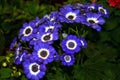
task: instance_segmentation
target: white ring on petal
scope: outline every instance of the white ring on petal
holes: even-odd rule
[[[33,75],[37,75],[40,71],[40,65],[36,63],[31,63],[29,66],[30,73]],[[38,67],[38,71],[37,72],[33,72],[32,69],[33,64],[34,65],[37,65]]]
[[[54,21],[56,19],[54,17],[50,19],[50,21]]]
[[[73,12],[68,12],[66,15],[66,16],[65,16],[67,19],[70,19],[68,18],[69,16],[73,16],[73,19],[72,20],[75,20],[77,16],[76,16],[76,13],[73,13]],[[71,20],[71,19],[70,20]]]
[[[23,60],[23,56],[26,54],[22,54],[20,58],[20,62],[21,61]]]
[[[47,42],[53,40],[53,34],[47,33],[48,34],[43,34],[41,38],[41,40],[42,42]],[[50,39],[46,41],[44,39],[44,38],[46,35],[50,35]]]
[[[93,20],[95,23],[96,24],[100,22],[96,19],[98,18],[90,17],[92,18],[87,18],[87,22],[90,22],[88,21]]]
[[[71,50],[74,50],[77,46],[77,44],[75,40],[68,40],[66,43],[67,48]],[[69,42],[73,42],[74,43],[74,47],[72,48],[69,47]]]
[[[90,9],[90,8],[95,9],[95,8],[96,7],[92,6],[87,7]]]
[[[48,49],[43,48],[39,50],[38,53],[38,57],[42,59],[47,59],[50,53]],[[46,51],[47,53],[46,57],[43,57],[39,54],[43,51]]]
[[[85,45],[83,41],[84,40],[80,40],[80,41],[83,47]]]
[[[104,14],[107,14],[106,8],[105,10],[103,7],[99,7],[98,9],[100,13],[101,11],[100,12],[101,8],[104,12]]]
[[[65,62],[71,62],[71,56],[69,55],[65,55],[64,58]],[[66,59],[69,58],[69,60]]]
[[[45,27],[45,32],[48,32],[49,29],[52,29],[53,31],[54,27],[55,26],[47,26],[49,27]]]
[[[23,31],[23,35],[26,36],[28,36],[32,34],[33,30],[34,29],[30,26],[27,26]],[[32,31],[28,34],[26,34],[26,31],[29,27],[31,30]]]

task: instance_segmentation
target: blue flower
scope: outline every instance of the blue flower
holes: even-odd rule
[[[54,60],[59,60],[60,59],[60,55],[56,52],[54,55]]]
[[[58,40],[58,32],[53,32],[55,33],[46,32],[48,33],[41,33],[37,35],[37,39],[40,39],[35,42],[37,43],[41,42],[44,43],[51,44],[55,41],[53,40]]]
[[[41,64],[35,61],[31,60],[26,60],[28,61],[23,62],[24,73],[25,73],[28,79],[33,80],[40,80],[42,77],[43,79],[43,77],[45,74],[46,68],[44,64]]]
[[[45,14],[44,19],[46,19],[46,21],[57,22],[59,22],[59,12],[58,11],[54,11],[52,12],[48,15],[46,15]]]
[[[51,46],[47,44],[41,43],[38,44],[34,46],[34,50],[33,53],[32,53],[34,58],[38,61],[44,63],[42,64],[47,64],[53,61],[54,60],[54,56],[56,53],[55,49]]]
[[[88,3],[86,4],[85,4],[87,11],[87,13],[97,13],[98,12],[98,8],[97,10],[98,7],[98,4],[92,3],[93,4]]]
[[[24,60],[24,56],[27,54],[23,52],[23,53],[20,54],[15,56],[14,63],[17,65],[21,64]]]
[[[59,12],[60,15],[59,20],[60,18],[60,22],[64,22],[71,23],[75,22],[80,23],[82,19],[82,17],[80,15],[80,11],[77,9],[72,9],[74,8],[70,5],[66,5],[68,6],[64,6],[64,7],[60,9],[60,14]]]
[[[109,13],[108,9],[104,8],[103,6],[99,5],[98,8],[98,13],[99,13],[103,16],[107,18],[108,18],[110,13]]]
[[[82,23],[88,26],[91,26],[92,28],[98,30],[96,31],[101,31],[101,29],[100,25],[102,25],[106,22],[105,21],[101,16],[101,14],[91,13],[87,13],[86,15],[86,19],[85,17],[84,20]]]
[[[31,22],[23,24],[23,26],[21,30],[20,28],[19,37],[22,41],[23,40],[28,41],[33,38],[33,35],[36,34],[37,30],[35,27],[36,27],[35,23],[31,21]]]
[[[15,45],[17,42],[17,38],[15,37],[12,41],[12,44],[11,42],[10,46],[11,51],[15,46]]]
[[[26,50],[22,50],[20,53],[15,55],[14,62],[17,66],[18,65],[25,61],[30,59],[31,55],[30,52],[29,52]]]
[[[76,36],[72,35],[68,35],[64,40],[62,40],[61,44],[62,50],[66,52],[67,53],[72,53],[72,54],[76,52],[79,52],[80,50],[81,42],[80,44],[80,39]]]
[[[85,39],[81,37],[79,37],[81,45],[82,48],[86,48],[87,47],[87,43]]]
[[[61,60],[63,65],[68,66],[72,66],[74,63],[75,62],[74,55],[72,54],[63,53],[61,57],[60,56],[60,60]]]
[[[47,22],[39,26],[38,31],[41,32],[58,32],[58,29],[62,27],[61,26],[59,23],[52,22],[48,21],[50,22]]]
[[[15,49],[15,54],[17,57],[20,53],[21,55],[22,48],[21,43],[18,43],[16,48]]]
[[[75,8],[79,10],[80,11],[80,15],[86,15],[86,14],[88,11],[87,7],[85,7],[87,6],[79,3],[78,2],[75,6]],[[81,18],[81,20],[82,20],[82,19]]]

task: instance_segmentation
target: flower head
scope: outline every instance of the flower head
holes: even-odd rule
[[[72,54],[76,52],[79,52],[80,50],[80,44],[81,46],[80,41],[78,37],[73,35],[71,35],[67,36],[63,41],[62,39],[61,46],[64,52],[65,51],[67,53],[72,53]]]
[[[36,26],[34,22],[31,21],[31,22],[23,24],[23,27],[20,29],[19,38],[21,38],[21,40],[29,41],[29,40],[33,38],[33,36],[37,31],[35,27]]]
[[[15,37],[12,41],[12,44],[11,42],[10,46],[11,51],[15,46],[15,45],[17,42],[17,38]]]
[[[85,39],[81,37],[79,38],[80,40],[81,46],[82,48],[86,48],[87,47],[87,43]]]
[[[100,25],[102,25],[106,22],[105,21],[101,16],[101,14],[92,13],[88,13],[87,15],[86,13],[86,18],[84,19],[83,24],[88,25],[86,26],[91,26],[92,28],[98,30],[96,31],[101,31],[101,29]]]
[[[81,12],[77,9],[73,9],[73,6],[69,5],[65,6],[64,7],[60,9],[60,18],[59,16],[60,22],[63,22],[71,23],[75,22],[80,23],[82,19],[81,20],[82,16],[79,15],[80,13]]]
[[[99,13],[103,16],[108,18],[109,17],[109,13],[108,9],[104,8],[103,6],[99,5],[98,8],[98,13]]]
[[[60,21],[59,20],[58,16],[59,18],[59,12],[58,11],[54,11],[52,12],[51,13],[51,14],[43,16],[45,17],[43,18],[47,20],[46,21],[56,22]]]
[[[58,32],[53,32],[55,33],[46,32],[48,33],[41,33],[37,35],[37,39],[40,39],[35,42],[38,43],[39,43],[39,42],[51,44],[53,43],[53,41],[58,39]]]
[[[60,60],[61,60],[63,65],[68,66],[72,66],[73,65],[75,60],[74,59],[74,55],[72,54],[63,53],[61,57],[60,56]]]
[[[41,32],[45,33],[43,32],[49,32],[53,33],[54,32],[58,32],[58,29],[62,27],[61,26],[59,23],[51,22],[47,22],[39,26],[38,30],[41,34]]]
[[[41,64],[35,61],[30,60],[26,60],[28,61],[23,62],[24,73],[25,73],[28,79],[34,80],[38,80],[42,78],[45,74],[46,68],[44,64]]]
[[[44,63],[42,64],[46,64],[52,62],[54,59],[54,54],[56,53],[55,49],[51,46],[47,44],[41,43],[37,44],[35,47],[34,45],[34,50],[32,54],[33,54],[34,58],[38,61]]]

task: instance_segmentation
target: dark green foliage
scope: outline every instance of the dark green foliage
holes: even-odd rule
[[[74,66],[67,68],[69,67],[62,66],[60,62],[55,62],[49,65],[47,69],[48,69],[46,75],[43,80],[119,80],[120,78],[120,9],[110,7],[106,0],[98,0],[97,3],[101,4],[105,7],[109,9],[110,13],[110,18],[106,19],[106,23],[102,26],[102,30],[101,32],[97,32],[94,30],[90,28],[81,25],[75,24],[75,27],[76,26],[80,26],[80,28],[78,29],[69,28],[69,30],[67,30],[67,33],[77,34],[77,36],[81,36],[85,38],[86,39],[88,43],[88,47],[77,54],[76,55],[76,61],[74,65]],[[14,53],[10,51],[9,50],[9,46],[13,38],[17,36],[22,25],[24,23],[34,19],[37,16],[41,18],[42,17],[46,14],[48,14],[52,11],[57,10],[62,6],[62,4],[56,3],[53,4],[54,0],[4,0],[0,0],[0,80],[17,80],[15,79],[22,80],[27,80],[26,76],[25,76],[21,67],[22,66],[16,66],[13,61],[14,57]],[[90,2],[93,0],[68,0],[63,4],[75,3],[79,2],[84,3]],[[8,66],[3,66],[4,61],[7,65]],[[59,50],[59,53],[61,54],[63,53]],[[13,69],[13,67],[17,67],[17,69]],[[71,25],[71,27],[74,26],[74,25]],[[58,49],[60,49],[59,45]],[[19,73],[20,71],[21,75]]]

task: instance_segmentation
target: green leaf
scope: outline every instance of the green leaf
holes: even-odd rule
[[[0,69],[0,74],[1,78],[9,78],[11,75],[12,70],[8,68],[4,68]]]
[[[48,80],[67,80],[66,77],[65,73],[59,68],[58,67],[55,73],[56,74],[50,73],[49,73],[46,75]]]
[[[5,39],[3,33],[3,32],[0,28],[0,53],[1,55],[3,48],[4,50]]]
[[[5,56],[0,56],[0,62],[1,62],[6,59]]]
[[[109,33],[104,31],[105,32],[101,32],[100,35],[100,41],[103,42],[111,40],[110,39]]]
[[[22,80],[29,80],[23,75],[21,79]]]
[[[111,17],[111,19],[107,20],[105,26],[104,25],[105,30],[111,30],[117,27],[118,23],[116,20],[118,19],[114,18],[114,21]]]
[[[111,35],[112,40],[116,41],[116,42],[120,43],[120,27],[116,28],[113,32],[112,30]]]
[[[100,43],[98,47],[99,50],[103,57],[109,60],[115,59],[116,57],[116,55],[117,57],[119,52],[117,52],[117,49],[111,46],[110,46]]]
[[[93,68],[89,68],[89,66],[85,66],[75,65],[74,68],[73,75],[74,73],[74,78],[77,80],[98,80],[102,79],[103,76],[105,76],[101,73],[102,72],[94,68],[94,65]]]

